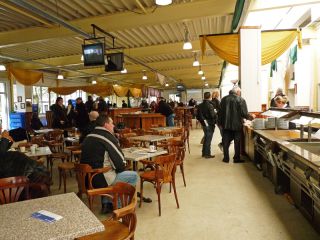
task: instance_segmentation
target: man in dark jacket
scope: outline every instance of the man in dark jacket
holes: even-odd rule
[[[241,133],[243,126],[243,119],[251,119],[253,118],[248,112],[246,103],[244,99],[240,96],[241,90],[239,87],[235,87],[230,91],[229,95],[225,96],[221,101],[220,108],[221,109],[218,115],[219,123],[222,127],[223,131],[223,149],[224,155],[223,162],[229,162],[229,147],[232,140],[234,140],[234,149],[235,153],[234,158],[234,163],[238,163],[245,162],[240,159],[240,145]]]
[[[166,103],[165,99],[162,97],[159,98],[158,107],[156,111],[157,113],[161,113],[162,115],[166,116],[166,125],[169,126],[174,126],[174,114],[172,109],[168,103]]]
[[[92,96],[91,97],[89,94],[88,99],[85,104],[86,109],[89,114],[91,112],[93,108],[93,104],[94,102]]]
[[[53,118],[52,127],[54,128],[58,128],[62,129],[65,128],[68,120],[67,121],[66,111],[64,106],[62,97],[57,97],[56,102],[56,103],[51,106],[50,109],[53,113]]]
[[[114,135],[113,131],[114,127],[112,119],[104,114],[100,114],[96,121],[97,126],[85,139],[82,145],[82,150],[80,163],[89,164],[93,169],[105,167],[111,167],[112,169],[104,174],[100,174],[96,175],[93,179],[93,188],[100,188],[105,187],[113,185],[117,182],[125,182],[135,186],[137,181],[138,177],[137,173],[133,171],[125,171],[126,162],[118,141]],[[102,198],[103,212],[108,209],[109,202],[107,198]]]
[[[82,133],[89,123],[89,118],[88,113],[85,107],[85,105],[82,100],[80,97],[76,99],[75,117],[76,127],[79,128],[80,132]]]
[[[213,137],[215,126],[216,120],[216,116],[213,105],[212,106],[211,100],[211,96],[210,92],[205,92],[204,95],[204,99],[202,103],[198,105],[197,114],[197,118],[200,122],[202,126],[204,133],[204,140],[202,150],[202,157],[207,158],[214,158],[215,156],[211,154],[211,142]]]

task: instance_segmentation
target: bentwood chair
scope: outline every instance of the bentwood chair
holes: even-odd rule
[[[78,192],[77,194],[79,198],[82,198],[82,194],[87,194],[87,190],[92,189],[93,189],[92,181],[94,177],[98,174],[107,172],[111,170],[111,167],[107,167],[95,169],[91,169],[93,168],[89,165],[87,164],[74,163],[74,168],[76,173],[76,177],[78,185]]]
[[[113,186],[105,188],[94,189],[88,191],[90,206],[92,206],[93,197],[98,196],[113,195],[113,205],[116,208],[113,212],[113,216],[111,220],[109,219],[102,222],[105,227],[105,231],[78,238],[76,240],[100,240],[104,239],[121,240],[129,239],[133,240],[137,222],[136,214],[135,211],[137,203],[136,189],[129,184],[122,182],[118,182]],[[121,205],[120,207],[118,203]]]
[[[12,177],[4,178],[0,179],[0,203],[1,205],[18,201],[22,192],[24,191],[25,197],[22,199],[29,199],[29,181],[27,177],[23,176],[15,176],[17,177]]]
[[[172,142],[171,140],[169,147],[168,146],[169,153],[174,153],[176,157],[175,161],[175,165],[176,167],[179,166],[182,174],[184,185],[186,188],[186,184],[184,170],[185,149],[186,148],[184,143],[183,141],[179,141],[173,140]]]
[[[158,197],[159,216],[161,216],[161,199],[160,197],[162,185],[167,183],[172,184],[174,191],[175,198],[177,206],[179,209],[179,204],[177,195],[176,191],[175,180],[175,154],[171,154],[167,155],[158,156],[154,161],[141,161],[144,165],[148,165],[153,164],[154,170],[144,172],[140,174],[140,201],[139,208],[142,204],[143,194],[143,185],[144,181],[152,183],[155,186]]]

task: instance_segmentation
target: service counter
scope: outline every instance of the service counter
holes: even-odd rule
[[[122,118],[123,123],[124,121],[125,126],[133,129],[140,128],[146,130],[148,130],[153,127],[157,125],[158,126],[166,126],[166,117],[159,113],[131,113],[129,114],[121,114]]]
[[[306,132],[301,139],[299,130],[255,130],[250,126],[244,125],[244,149],[247,155],[256,163],[260,163],[262,167],[262,172],[263,176],[267,177],[271,180],[275,187],[275,193],[289,193],[295,205],[314,226],[320,232],[320,139],[312,138],[308,141]]]
[[[109,110],[109,114],[110,116],[113,120],[115,124],[122,122],[121,115],[122,114],[131,113],[135,112],[140,111],[143,109],[139,107],[134,107],[132,108],[110,108]]]

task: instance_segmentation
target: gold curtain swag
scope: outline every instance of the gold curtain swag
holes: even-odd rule
[[[11,82],[13,79],[13,78],[20,83],[26,86],[31,86],[42,80],[43,83],[43,73],[28,70],[24,69],[12,68],[9,64],[8,69],[8,78]]]
[[[264,65],[270,63],[276,59],[284,53],[290,46],[295,39],[298,38],[298,45],[300,49],[302,45],[301,42],[301,35],[300,31],[294,30],[286,30],[282,31],[267,31],[261,33],[261,64]],[[202,55],[203,57],[206,49],[206,43],[216,52],[219,57],[228,62],[235,65],[239,65],[239,34],[224,34],[220,35],[207,36],[205,35],[200,37],[200,42]]]
[[[133,97],[138,98],[138,97],[142,97],[142,89],[134,88],[129,88],[130,93]]]
[[[114,93],[119,97],[123,97],[127,96],[129,88],[127,87],[117,86],[113,86]]]

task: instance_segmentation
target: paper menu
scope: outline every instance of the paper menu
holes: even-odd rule
[[[32,213],[31,216],[32,217],[36,219],[38,219],[44,222],[52,223],[57,221],[63,218],[62,216],[58,215],[48,211],[44,210],[40,210],[40,211]]]

